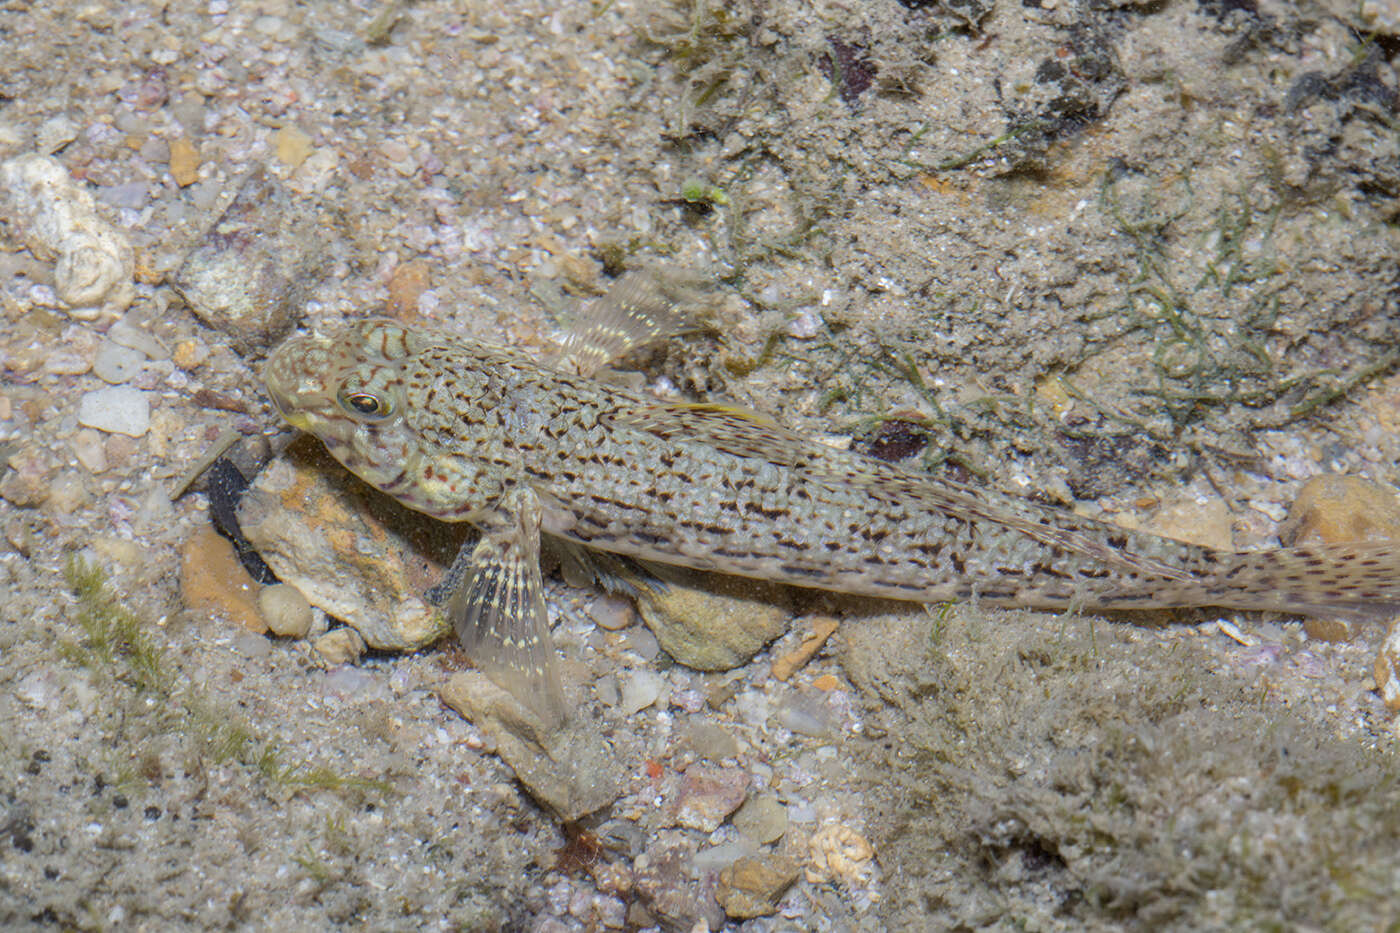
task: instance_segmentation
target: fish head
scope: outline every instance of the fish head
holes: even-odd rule
[[[282,417],[291,425],[318,438],[335,458],[366,482],[392,494],[396,483],[411,471],[417,455],[416,438],[406,419],[404,369],[413,352],[411,332],[392,320],[373,319],[354,323],[327,334],[314,333],[292,337],[280,346],[266,362],[262,374],[267,391]]]

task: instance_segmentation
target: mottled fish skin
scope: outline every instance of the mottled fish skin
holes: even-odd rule
[[[542,530],[592,548],[671,564],[854,594],[927,602],[974,597],[990,605],[1038,608],[1111,609],[1206,606],[1380,618],[1400,609],[1400,546],[1324,546],[1239,553],[1214,550],[1124,529],[998,492],[935,479],[812,441],[753,413],[721,406],[669,402],[543,365],[514,350],[379,319],[354,323],[330,335],[293,338],[275,354],[264,371],[268,389],[288,422],[319,437],[345,467],[410,507],[444,521],[487,522],[509,496],[528,489],[538,499]]]

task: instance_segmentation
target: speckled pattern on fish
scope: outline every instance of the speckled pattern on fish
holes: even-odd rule
[[[996,606],[1090,609],[1214,606],[1381,618],[1400,608],[1400,546],[1325,546],[1237,553],[1214,550],[1116,527],[999,492],[920,475],[813,441],[752,412],[720,405],[662,400],[591,378],[595,369],[641,343],[680,329],[673,308],[653,289],[625,279],[566,341],[558,361],[545,365],[517,351],[381,319],[354,323],[332,334],[295,337],[274,354],[264,373],[270,393],[288,422],[319,437],[334,456],[366,481],[413,508],[444,521],[470,521],[484,532],[481,541],[460,557],[444,586],[449,614],[466,647],[485,670],[523,699],[547,697],[538,707],[563,710],[553,671],[537,561],[540,531],[586,547],[647,560],[842,592],[924,602],[971,598]]]

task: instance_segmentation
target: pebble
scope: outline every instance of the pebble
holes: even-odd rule
[[[799,669],[807,663],[825,643],[838,627],[838,620],[824,617],[811,620],[811,629],[797,648],[774,660],[771,665],[773,676],[782,681],[786,681]]]
[[[111,386],[85,393],[80,400],[78,418],[79,424],[108,433],[117,433],[135,437],[143,436],[150,428],[150,407],[147,393],[127,386]]]
[[[139,351],[110,341],[100,343],[92,363],[92,372],[104,381],[114,385],[124,384],[132,380],[141,370],[147,356]]]
[[[608,674],[599,678],[594,684],[594,692],[599,701],[607,706],[616,706],[620,703],[621,695],[616,676]]]
[[[64,471],[51,481],[47,503],[61,514],[70,515],[91,502],[91,493],[81,475],[73,471]]]
[[[384,143],[379,147],[379,152],[394,171],[402,176],[409,177],[417,171],[418,164],[411,151],[407,146],[400,142],[391,140]]]
[[[182,341],[176,345],[173,355],[173,361],[178,368],[188,371],[195,369],[208,359],[211,352],[207,346],[200,341],[194,339]]]
[[[58,375],[76,375],[88,372],[93,366],[93,359],[84,353],[68,349],[56,349],[48,352],[43,359],[43,372]]]
[[[1400,618],[1392,622],[1388,633],[1381,646],[1374,663],[1374,677],[1377,690],[1388,710],[1394,713],[1400,713]]]
[[[253,29],[281,42],[291,42],[297,39],[299,35],[299,27],[294,23],[280,16],[262,15],[253,20]]]
[[[739,808],[746,798],[749,779],[748,772],[737,768],[719,768],[695,764],[686,769],[677,798],[674,820],[678,825],[708,833],[715,831],[729,815]]]
[[[739,838],[701,849],[691,860],[691,869],[694,874],[716,873],[728,867],[741,858],[754,855],[758,850],[750,840]]]
[[[351,663],[363,655],[367,647],[365,641],[353,628],[341,627],[330,631],[313,641],[313,647],[329,665],[337,665]]]
[[[789,800],[787,807],[787,814],[790,823],[802,825],[815,823],[817,819],[816,807],[814,803],[807,801]]]
[[[655,660],[661,653],[660,644],[656,637],[650,630],[643,626],[638,626],[624,631],[622,642],[628,651],[635,653],[645,662],[649,663]]]
[[[715,896],[728,916],[735,919],[745,919],[773,914],[777,908],[777,902],[798,877],[800,867],[795,860],[780,854],[763,854],[739,859],[721,871]]]
[[[313,620],[313,612],[309,603],[299,590],[289,584],[279,583],[264,587],[259,594],[258,601],[259,609],[268,627],[274,634],[285,637],[302,638],[310,631]]]
[[[441,700],[482,731],[533,798],[568,823],[611,805],[621,794],[627,778],[620,762],[628,757],[613,743],[599,741],[595,723],[585,717],[575,716],[554,730],[547,729],[534,713],[481,673],[475,671],[455,674],[440,691]],[[625,748],[626,738],[618,739]]]
[[[616,631],[625,629],[635,624],[637,616],[631,601],[619,596],[605,595],[593,601],[588,610],[590,616],[599,627],[608,631]]]
[[[141,159],[150,164],[168,163],[170,155],[169,142],[161,137],[155,135],[147,137],[138,151]]]
[[[265,467],[239,501],[238,516],[243,533],[281,581],[293,585],[312,604],[358,631],[369,645],[378,650],[411,651],[437,640],[450,631],[440,613],[422,599],[422,593],[436,582],[455,555],[467,529],[436,522],[385,499],[349,474],[312,438],[301,438]]]
[[[29,153],[0,163],[0,218],[6,219],[35,257],[45,261],[56,261],[54,283],[58,298],[69,307],[72,316],[79,319],[94,319],[104,312],[122,311],[134,300],[134,252],[125,235],[99,218],[91,193],[73,181],[64,165],[48,155]]]
[[[313,213],[292,199],[289,190],[259,166],[244,179],[224,213],[209,227],[172,277],[172,284],[203,322],[229,336],[239,352],[266,351],[291,329],[304,308],[306,296],[324,256]]]
[[[800,339],[809,339],[821,333],[825,325],[822,317],[818,311],[810,309],[804,309],[788,324],[787,332],[790,336]]]
[[[718,761],[737,756],[739,751],[738,743],[734,736],[718,725],[702,721],[694,721],[687,727],[683,741],[698,757]]]
[[[845,824],[833,823],[822,826],[809,840],[809,863],[804,875],[810,883],[819,884],[836,881],[851,885],[864,883],[868,878],[874,856],[874,849],[865,838]]]
[[[186,135],[198,139],[204,133],[204,97],[199,94],[176,94],[169,105],[169,111]],[[171,142],[171,150],[174,152],[175,144]]]
[[[161,360],[169,358],[170,352],[158,339],[151,334],[147,327],[131,315],[126,315],[113,323],[106,333],[107,339],[113,343],[138,351],[151,360]]]
[[[200,158],[196,147],[188,138],[180,137],[170,143],[169,162],[169,171],[177,186],[182,188],[187,187],[197,181],[199,177]]]
[[[430,286],[430,273],[428,263],[420,259],[401,264],[396,267],[388,283],[388,309],[390,314],[400,319],[419,314],[419,298]]]
[[[241,654],[248,658],[259,659],[270,657],[271,649],[268,640],[257,633],[247,631],[243,631],[236,634],[232,640],[232,647]]]
[[[344,664],[335,667],[326,672],[321,684],[322,693],[339,701],[362,701],[370,698],[377,694],[381,697],[387,699],[388,693],[381,678],[365,668],[349,664]]]
[[[258,609],[257,596],[258,585],[238,560],[233,545],[210,526],[202,526],[186,540],[180,550],[180,588],[184,605],[193,610],[220,613],[250,632],[263,634],[268,628]]]
[[[101,187],[96,190],[96,197],[104,203],[119,209],[137,210],[146,204],[148,194],[146,183],[142,181],[122,183],[118,185]]]
[[[707,698],[707,694],[698,688],[678,685],[678,689],[674,690],[670,697],[670,703],[676,707],[688,713],[697,713],[704,708]]]
[[[737,693],[733,699],[734,713],[746,724],[753,728],[760,729],[764,728],[772,713],[772,705],[769,699],[761,690],[753,689],[747,689]]]
[[[1287,546],[1306,546],[1316,544],[1368,543],[1400,540],[1400,499],[1393,490],[1360,477],[1331,474],[1311,478],[1300,490],[1279,530],[1280,540]],[[1363,625],[1352,620],[1309,617],[1303,621],[1304,630],[1313,640],[1334,643],[1350,641],[1359,634]],[[1378,670],[1384,657],[1378,657],[1376,662]]]
[[[104,446],[104,450],[109,466],[119,469],[127,465],[138,450],[138,444],[133,438],[119,434],[112,434],[107,436]]]
[[[289,124],[278,130],[275,136],[275,146],[278,160],[290,168],[296,169],[311,156],[313,149],[313,141],[309,135],[294,125]]]
[[[138,535],[153,535],[159,531],[171,529],[175,514],[174,507],[165,488],[159,484],[151,484],[133,500],[127,500],[128,504],[135,506],[135,512],[129,512],[132,530]]]
[[[335,149],[327,148],[314,149],[310,156],[294,173],[289,181],[299,193],[307,194],[312,193],[321,194],[338,177],[340,158]]]
[[[666,683],[662,676],[654,672],[646,670],[638,670],[630,673],[622,684],[619,708],[623,715],[630,716],[654,704],[659,698]]]
[[[43,155],[52,155],[65,147],[77,138],[80,129],[76,122],[65,115],[58,115],[47,120],[41,124],[35,135],[36,150]]]
[[[102,434],[92,429],[85,428],[76,432],[70,442],[79,463],[90,473],[95,475],[105,472],[109,467]]]
[[[626,576],[637,591],[636,601],[640,615],[667,653],[682,665],[704,671],[729,670],[747,663],[763,648],[786,631],[791,621],[791,592],[775,584],[661,566],[655,571],[665,585],[657,588],[653,582],[639,577]]]
[[[1216,497],[1203,502],[1192,499],[1171,502],[1160,507],[1144,524],[1145,529],[1157,535],[1206,547],[1229,551],[1234,550],[1233,519],[1228,505],[1223,498]]]
[[[62,692],[58,674],[55,670],[45,667],[25,675],[13,688],[13,696],[32,709],[42,711],[50,711],[56,709]]]
[[[0,497],[19,508],[35,507],[45,502],[49,496],[51,481],[57,470],[45,452],[32,449],[22,449],[10,455],[7,461],[9,469],[0,473]]]
[[[626,906],[620,899],[581,889],[574,891],[569,901],[568,911],[571,916],[583,922],[587,929],[596,929],[600,926],[615,929],[620,929],[626,926]]]
[[[783,700],[776,713],[777,720],[784,727],[795,733],[817,738],[829,737],[832,733],[831,712],[825,701],[824,694],[800,691],[792,693]]]
[[[113,535],[97,535],[92,540],[92,548],[105,559],[122,567],[129,571],[139,570],[150,566],[150,554],[146,547],[133,541]]]
[[[786,808],[772,794],[761,794],[750,797],[734,814],[731,822],[740,833],[759,844],[773,843],[784,835],[788,826],[788,816]]]
[[[1286,546],[1306,546],[1312,544],[1328,544],[1400,541],[1400,499],[1392,489],[1359,477],[1330,474],[1311,478],[1300,490],[1279,530],[1280,539]]]
[[[646,850],[634,860],[634,885],[645,907],[665,920],[659,924],[663,929],[718,930],[724,921],[724,914],[714,896],[717,877],[707,874],[698,879],[692,877],[691,866],[697,845],[685,834],[674,830],[656,833],[651,839]]]

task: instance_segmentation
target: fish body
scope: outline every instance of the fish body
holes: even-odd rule
[[[483,530],[483,538],[448,576],[449,611],[463,640],[516,694],[537,692],[540,678],[553,678],[536,561],[541,531],[587,548],[651,561],[854,594],[927,602],[974,597],[990,605],[1036,608],[1115,609],[1209,606],[1379,618],[1400,610],[1400,546],[1326,546],[1234,553],[1127,530],[999,492],[917,474],[806,438],[761,415],[727,406],[666,401],[592,378],[588,366],[546,365],[520,352],[387,320],[366,320],[331,334],[296,337],[275,353],[264,372],[268,390],[288,422],[317,436],[350,471],[412,508],[444,521],[468,521]],[[615,346],[595,353],[594,363],[620,350]]]

